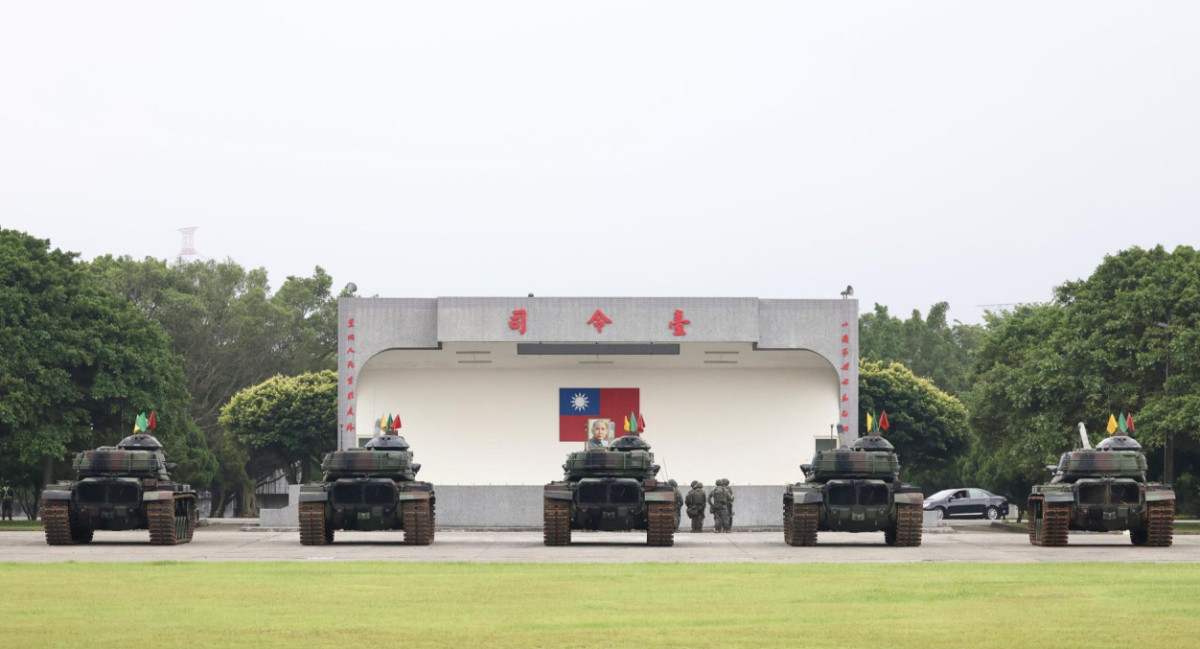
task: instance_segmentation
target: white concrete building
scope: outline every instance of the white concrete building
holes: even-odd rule
[[[729,478],[735,485],[779,486],[800,480],[799,464],[810,459],[818,444],[829,444],[835,427],[843,425],[851,438],[857,429],[857,300],[762,300],[754,298],[343,298],[339,304],[339,448],[359,445],[378,432],[380,418],[398,413],[404,434],[423,467],[420,478],[440,485],[540,485],[559,478],[566,453],[583,448],[587,416],[576,412],[585,400],[593,415],[597,402],[620,396],[623,410],[635,410],[646,422],[645,438],[653,447],[663,477],[683,483]],[[623,414],[603,413],[622,429]]]

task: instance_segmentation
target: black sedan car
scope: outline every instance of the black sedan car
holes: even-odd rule
[[[939,519],[956,518],[984,518],[995,520],[1008,515],[1009,505],[1006,498],[978,488],[959,488],[939,491],[924,500],[924,510],[938,513]]]

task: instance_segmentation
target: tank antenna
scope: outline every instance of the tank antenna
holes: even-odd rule
[[[1092,449],[1085,425],[1083,422],[1078,422],[1078,430],[1081,438],[1082,444],[1084,449]]]

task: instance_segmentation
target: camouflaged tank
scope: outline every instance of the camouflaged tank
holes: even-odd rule
[[[920,487],[902,483],[899,476],[899,462],[893,446],[877,434],[856,439],[850,446],[816,453],[811,464],[800,465],[806,481],[788,486],[783,499],[784,542],[794,546],[811,546],[816,544],[819,531],[866,532],[883,531],[887,545],[919,546],[922,538],[923,496]]]
[[[197,521],[197,495],[189,485],[172,482],[168,472],[176,465],[167,462],[160,442],[151,434],[135,434],[124,438],[115,448],[107,446],[77,454],[72,463],[77,479],[45,486],[42,495],[42,518],[47,544],[64,545],[91,542],[95,530],[149,530],[151,544],[174,545],[191,541]]]
[[[1054,474],[1049,483],[1034,486],[1028,500],[1027,517],[1030,543],[1040,546],[1067,546],[1069,530],[1102,532],[1129,530],[1132,545],[1166,547],[1172,544],[1173,536],[1175,496],[1171,485],[1146,481],[1147,463],[1139,443],[1125,435],[1112,435],[1092,449],[1084,425],[1080,422],[1079,427],[1083,448],[1062,455],[1059,464],[1045,467]]]
[[[646,530],[648,546],[672,546],[675,538],[674,488],[664,481],[658,481],[655,477],[660,467],[656,465],[648,443],[635,434],[615,439],[609,448],[589,450],[570,453],[564,466],[565,479],[547,484],[544,489],[544,544],[549,545],[569,545],[573,529],[612,531]]]
[[[436,505],[433,484],[415,480],[421,465],[412,461],[413,455],[405,438],[394,434],[384,434],[369,440],[364,448],[330,452],[322,460],[323,482],[302,485],[299,494],[300,543],[307,545],[321,545],[333,542],[335,530],[375,531],[380,530],[404,530],[404,543],[414,545],[428,545],[434,541]]]

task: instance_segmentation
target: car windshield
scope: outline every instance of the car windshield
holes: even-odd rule
[[[956,490],[952,489],[948,489],[936,493],[928,497],[927,500],[932,500],[941,499],[953,494]]]

